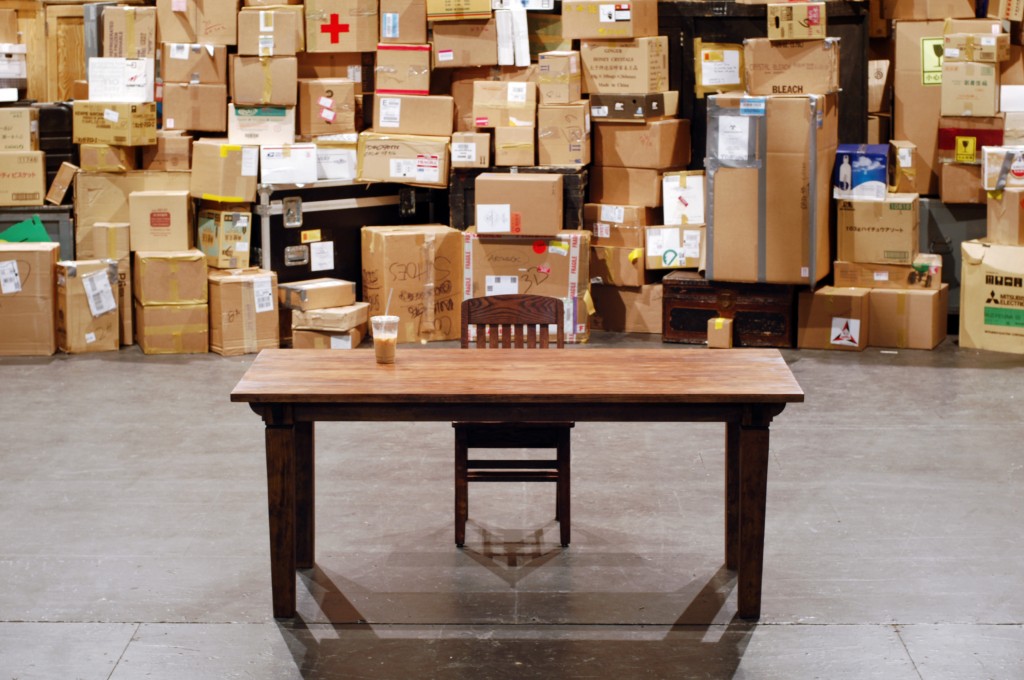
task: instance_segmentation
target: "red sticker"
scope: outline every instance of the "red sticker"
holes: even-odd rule
[[[544,265],[540,265],[539,267],[538,265],[538,272],[542,274],[550,274],[551,270],[549,266]]]
[[[166,228],[171,226],[171,215],[169,211],[161,210],[155,210],[150,213],[150,226],[154,228]]]
[[[521,233],[521,225],[522,217],[521,213],[513,212],[511,215],[511,232],[516,234]]]
[[[547,248],[546,242],[542,240],[536,240],[533,244],[533,248],[534,252],[538,254],[542,254],[546,252]]]

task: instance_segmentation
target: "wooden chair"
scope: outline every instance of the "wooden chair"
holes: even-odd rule
[[[455,434],[455,543],[460,547],[464,546],[468,507],[468,482],[556,482],[556,519],[559,523],[561,546],[568,546],[570,541],[570,431],[574,422],[454,422]],[[564,348],[563,305],[560,299],[534,295],[497,295],[465,300],[462,305],[461,348]],[[470,459],[467,452],[472,448],[547,448],[556,450],[556,459],[532,460]],[[551,324],[557,326],[557,335],[552,346],[549,328]],[[475,344],[470,344],[470,327],[476,330]]]

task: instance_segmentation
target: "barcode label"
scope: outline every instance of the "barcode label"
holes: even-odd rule
[[[116,300],[105,269],[82,276],[82,279],[88,302],[93,317],[97,317],[117,309]]]
[[[274,312],[274,299],[272,281],[271,276],[263,276],[253,279],[253,290],[256,313],[269,312]]]
[[[18,267],[16,261],[8,261],[0,262],[0,294],[4,295],[18,293],[22,290]]]

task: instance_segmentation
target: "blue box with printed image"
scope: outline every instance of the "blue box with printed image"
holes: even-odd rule
[[[888,188],[887,175],[889,144],[840,144],[837,149],[833,177],[833,198],[839,199],[852,198],[871,200],[885,200]]]

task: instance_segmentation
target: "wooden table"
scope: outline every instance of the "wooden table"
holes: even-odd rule
[[[395,365],[376,365],[372,351],[263,350],[230,394],[233,402],[246,402],[265,422],[273,610],[275,618],[294,617],[296,605],[296,569],[314,566],[314,422],[319,421],[449,421],[496,420],[604,422],[725,422],[725,565],[738,571],[738,616],[755,619],[760,615],[769,437],[769,424],[790,402],[803,402],[803,392],[777,350],[618,349],[581,347],[559,350],[400,349]]]

